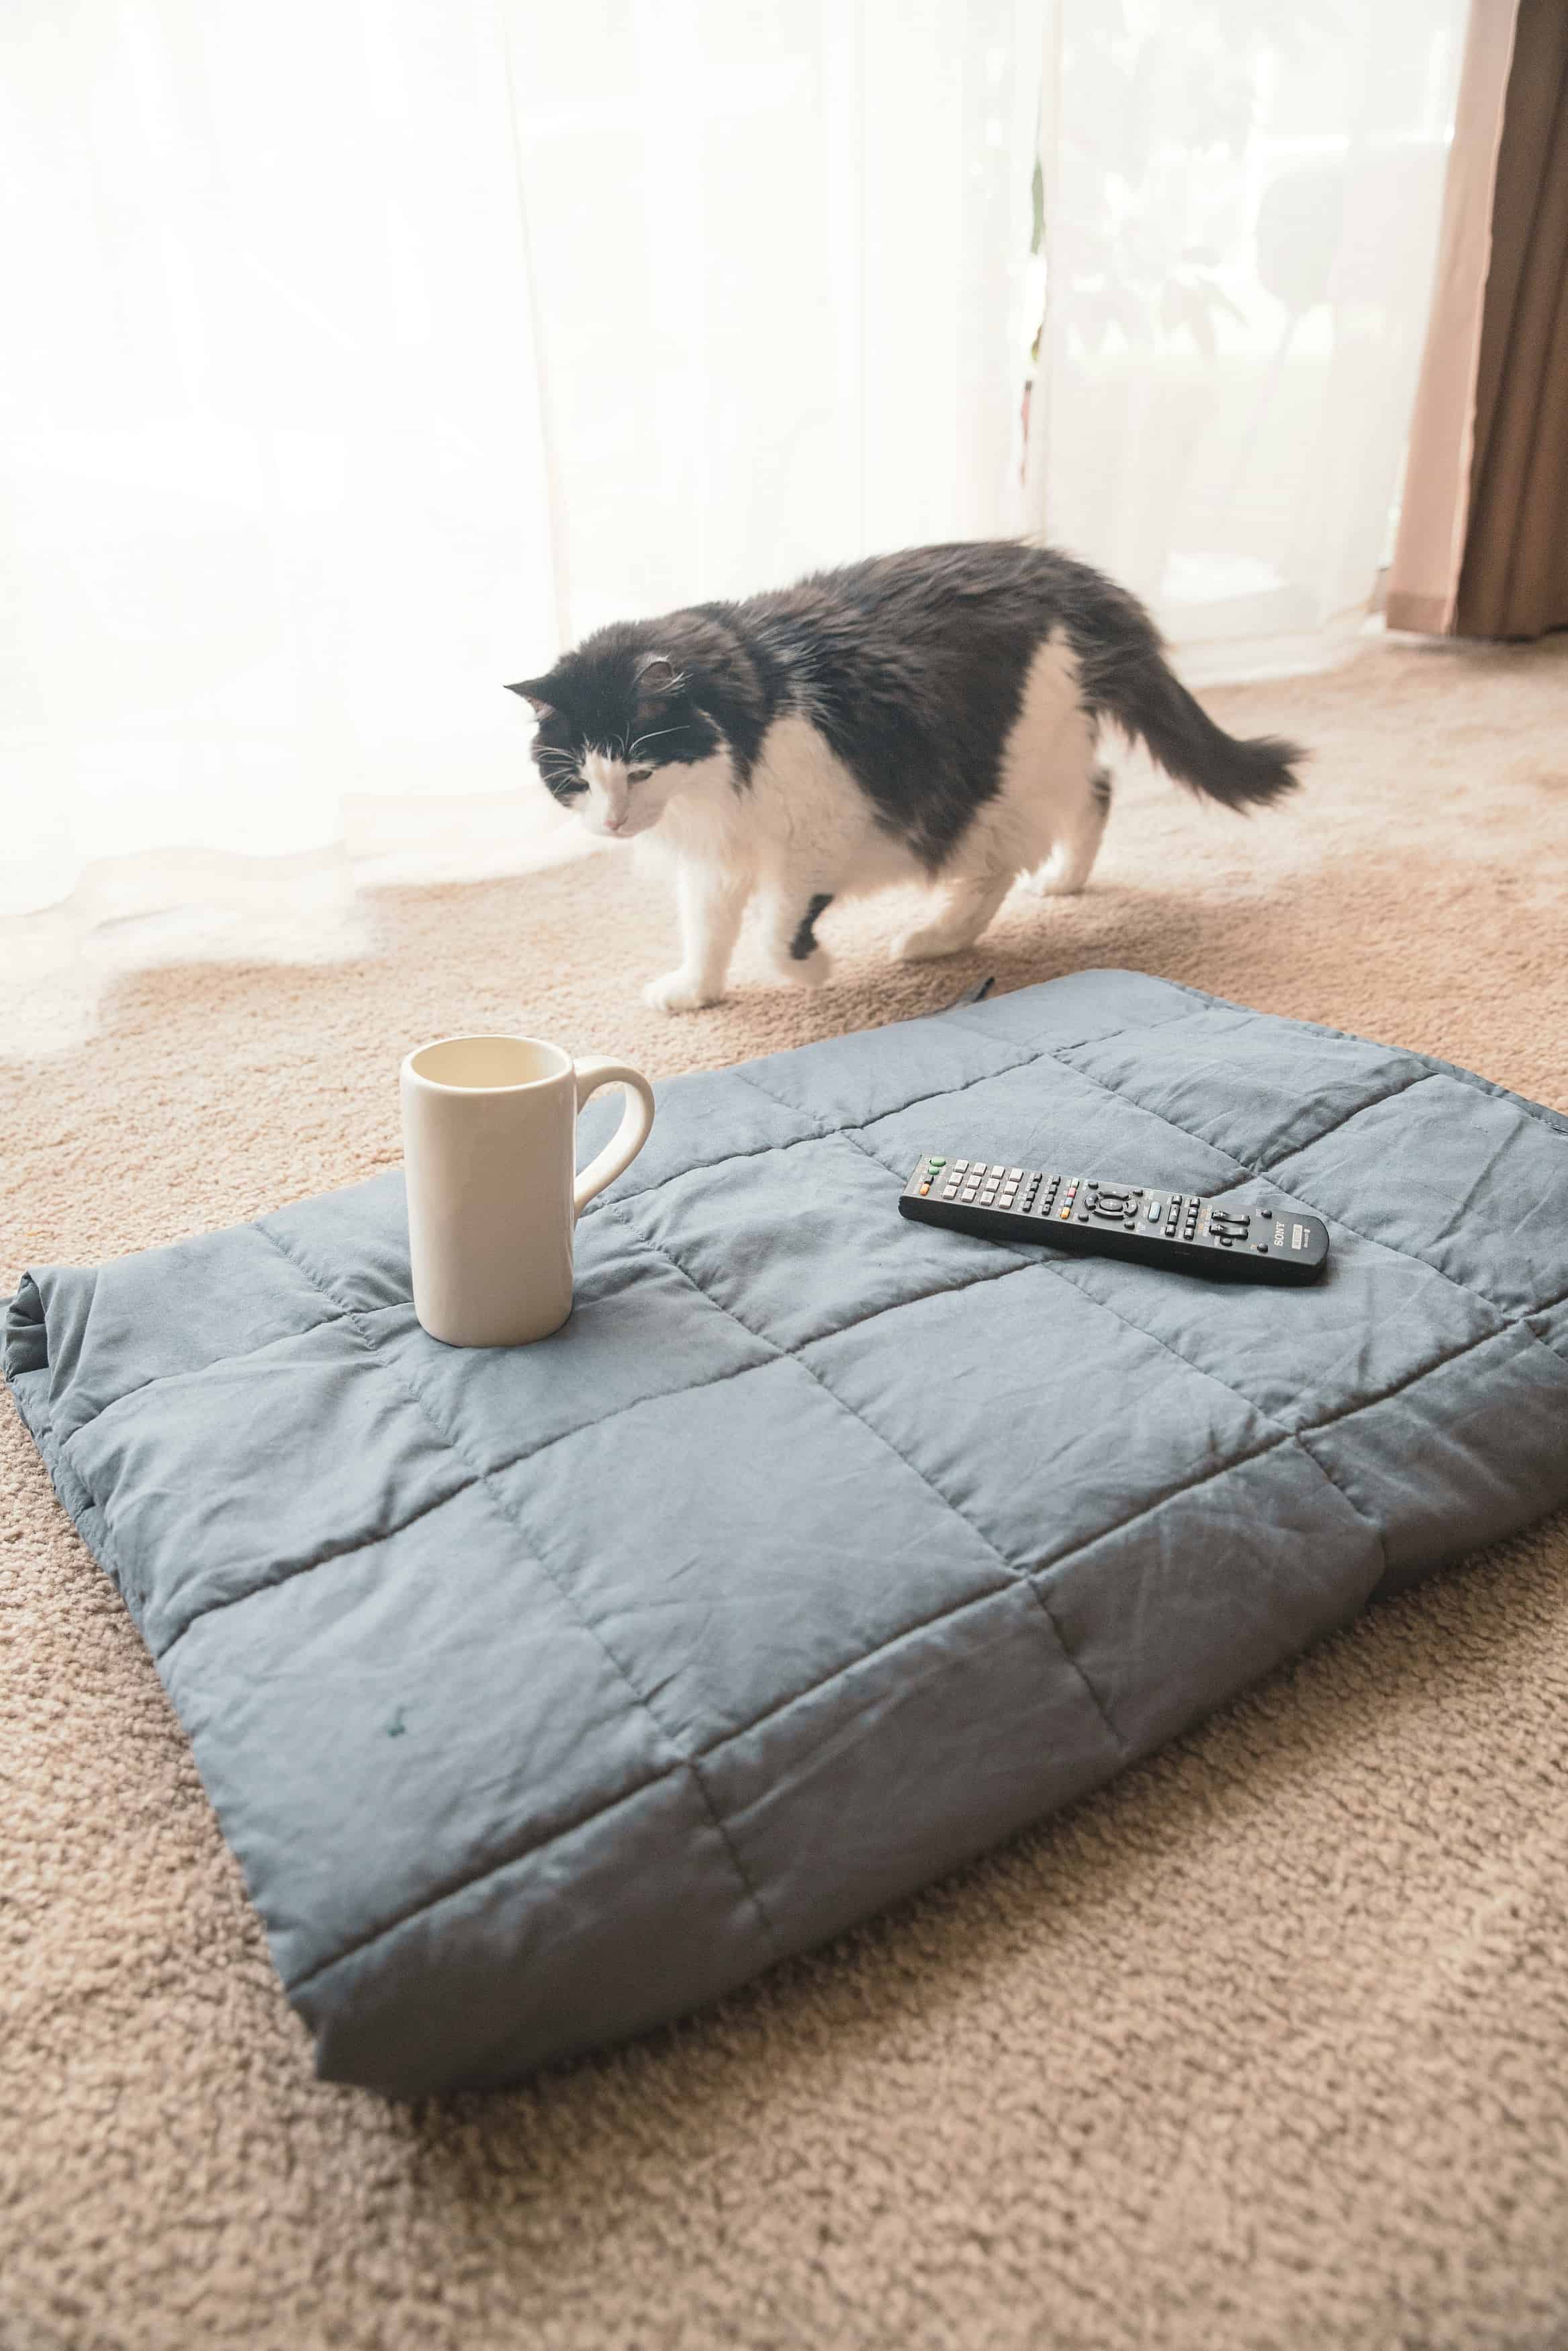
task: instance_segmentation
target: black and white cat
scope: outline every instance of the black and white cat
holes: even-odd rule
[[[1270,801],[1293,787],[1299,747],[1271,737],[1240,742],[1219,728],[1169,671],[1152,621],[1136,599],[1083,562],[1052,550],[1005,541],[950,544],[867,560],[740,603],[712,603],[596,632],[542,676],[514,685],[538,717],[533,757],[548,789],[601,836],[647,839],[674,867],[683,947],[681,965],[644,991],[655,1008],[685,1012],[720,1000],[745,905],[759,899],[769,956],[782,977],[815,987],[830,971],[815,926],[831,902],[918,880],[940,889],[930,916],[895,943],[894,956],[912,960],[959,953],[978,939],[1021,874],[1044,894],[1078,892],[1089,876],[1106,821],[1111,787],[1096,749],[1106,722],[1138,738],[1171,777],[1234,810]]]

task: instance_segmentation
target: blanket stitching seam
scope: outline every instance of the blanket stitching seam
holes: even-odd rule
[[[1031,1570],[1012,1562],[992,1539],[924,1469],[836,1390],[798,1351],[794,1358],[830,1401],[899,1461],[927,1488],[935,1499],[969,1529],[1014,1583],[1023,1583],[1034,1593],[1065,1661],[1077,1676],[1116,1746],[1125,1757],[1128,1748],[1085,1670],[1065,1641],[1044,1595],[1035,1586]],[[732,1310],[709,1292],[700,1280],[657,1242],[649,1242],[696,1290],[753,1338],[761,1336]],[[1035,1269],[1027,1264],[1008,1270],[1029,1271]]]
[[[1370,1396],[1361,1397],[1294,1429],[1274,1418],[1266,1408],[1240,1390],[1229,1391],[1282,1432],[1280,1443],[1289,1442],[1302,1445],[1330,1484],[1336,1482],[1303,1440],[1333,1427],[1345,1419],[1385,1403],[1470,1353],[1492,1343],[1530,1322],[1535,1313],[1552,1311],[1558,1306],[1568,1303],[1568,1290],[1560,1296],[1543,1302],[1541,1307],[1524,1311],[1496,1328],[1481,1332],[1402,1376],[1394,1384]],[[779,1350],[756,1361],[732,1367],[710,1380],[699,1382],[687,1388],[658,1391],[631,1400],[606,1418],[615,1418],[645,1404],[668,1400],[671,1396],[701,1393],[704,1389],[760,1370],[772,1368],[778,1361],[794,1360],[806,1349],[825,1345],[864,1322],[879,1318],[883,1314],[901,1311],[909,1306],[929,1302],[933,1298],[952,1296],[1017,1272],[1045,1270],[1066,1280],[1091,1303],[1105,1303],[1095,1300],[1072,1280],[1071,1274],[1063,1266],[1029,1259],[1008,1264],[995,1271],[980,1274],[969,1282],[950,1286],[943,1290],[919,1293],[917,1298],[899,1301],[834,1331],[815,1334],[794,1348]],[[161,1650],[154,1653],[154,1662],[160,1665],[180,1640],[208,1615],[239,1605],[267,1592],[282,1589],[298,1575],[307,1574],[401,1532],[405,1525],[413,1523],[426,1513],[423,1508],[397,1527],[357,1541],[316,1559],[296,1562],[283,1575],[208,1604],[186,1621]],[[456,1499],[487,1477],[504,1475],[583,1432],[584,1426],[604,1426],[605,1419],[565,1431],[523,1455],[517,1456],[476,1473],[469,1481],[441,1499],[443,1504]],[[1265,1452],[1280,1448],[1272,1444],[1248,1453],[1234,1456],[1213,1470],[1173,1487],[1144,1509],[1156,1509],[1216,1477],[1261,1457]],[[709,1747],[693,1750],[700,1759],[716,1750],[730,1737],[739,1737],[773,1713],[795,1703],[851,1667],[837,1668],[822,1682],[806,1686],[803,1690],[788,1694],[763,1714]],[[1137,1522],[1137,1518],[1114,1524],[1081,1541],[1055,1558],[1044,1561],[1030,1574],[1047,1574],[1076,1555],[1078,1552]],[[1126,1327],[1138,1335],[1153,1340],[1168,1350],[1179,1362],[1205,1376],[1219,1378],[1200,1364],[1172,1348],[1154,1332],[1134,1322],[1126,1322]],[[57,1449],[55,1456],[82,1487],[91,1508],[107,1529],[107,1520],[88,1484]],[[633,1228],[628,1234],[634,1244],[660,1256],[665,1255]],[[1366,1517],[1344,1489],[1336,1486],[1336,1489],[1359,1516]],[[109,1570],[118,1588],[124,1589],[118,1570]],[[1545,1342],[1548,1353],[1555,1355],[1557,1351]],[[874,1650],[864,1653],[868,1657],[878,1654]],[[441,1505],[428,1505],[432,1510]],[[711,1301],[718,1311],[717,1301]]]
[[[857,1409],[850,1405],[804,1356],[801,1365],[826,1396],[909,1469],[946,1510],[976,1536],[1016,1585],[1023,1584],[1037,1602],[1062,1656],[1077,1678],[1123,1761],[1129,1760],[1131,1750],[1095,1683],[1067,1639],[1033,1570],[1016,1564],[920,1464],[909,1457]]]
[[[86,1419],[77,1424],[57,1440],[61,1458],[77,1437],[95,1426],[105,1413],[153,1387],[178,1380],[203,1377],[209,1372],[246,1362],[268,1348],[330,1328],[343,1319],[348,1309],[337,1308],[301,1330],[282,1331],[249,1348],[214,1357],[210,1363],[151,1375],[106,1400]]]
[[[1111,1316],[1121,1327],[1152,1341],[1182,1367],[1199,1373],[1292,1441],[1337,1495],[1373,1531],[1386,1574],[1387,1559],[1385,1531],[1359,1508],[1303,1440],[1302,1435],[1211,1369],[1188,1356],[1157,1332],[1126,1316],[1106,1300],[1097,1298],[1069,1275],[1064,1266],[1046,1260],[1046,1270],[1065,1282],[1090,1304]]]
[[[1092,1045],[1110,1042],[1148,1024],[1126,1020],[1115,1029],[1065,1042],[1058,1047],[1035,1046],[1015,1060],[955,1086],[917,1095],[853,1123],[836,1127],[817,1126],[814,1133],[796,1140],[827,1140],[837,1134],[859,1135],[868,1127],[902,1114],[926,1102],[947,1098],[1052,1058]],[[754,1073],[754,1065],[737,1064],[732,1071],[772,1104],[798,1117],[808,1118],[814,1114],[766,1087]],[[954,1025],[990,1041],[991,1030],[946,1014],[938,1017],[953,1019]],[[1198,1016],[1182,1014],[1151,1025],[1159,1029]],[[727,1164],[722,1159],[702,1164],[708,1168]]]
[[[1399,1242],[1366,1234],[1350,1224],[1344,1215],[1323,1208],[1316,1201],[1294,1186],[1282,1186],[1320,1216],[1368,1245],[1398,1256],[1437,1276],[1475,1302],[1489,1309],[1502,1321],[1510,1311],[1486,1292],[1450,1275],[1427,1257]],[[1241,1174],[1256,1181],[1266,1181],[1270,1171],[1253,1165],[1226,1147],[1195,1133],[1167,1113],[1111,1085],[1075,1062],[1064,1063],[1078,1076],[1127,1106],[1144,1112],[1199,1145],[1214,1150]],[[1548,1311],[1550,1301],[1533,1301],[1522,1311],[1532,1313]],[[1053,1052],[1048,1058],[1061,1058],[1061,1054]],[[1076,1049],[1064,1048],[1062,1053]]]
[[[1355,1105],[1326,1126],[1298,1144],[1292,1144],[1276,1156],[1261,1162],[1261,1171],[1265,1175],[1272,1174],[1293,1157],[1314,1149],[1370,1110],[1397,1099],[1431,1080],[1433,1072],[1419,1069],[1414,1076],[1407,1076],[1398,1083]]]
[[[547,1849],[550,1844],[578,1831],[675,1774],[681,1766],[679,1761],[517,1852],[501,1857],[420,1902],[355,1943],[317,1963],[305,1976],[289,1980],[286,1988],[291,1996],[335,1967],[469,1889]],[[905,1628],[816,1682],[779,1700],[762,1714],[699,1750],[701,1761],[709,1761],[784,1713],[919,1635],[1016,1593],[1021,1583],[1033,1583],[1033,1574],[1022,1576],[952,1603]],[[1180,1496],[1282,1448],[1289,1439],[1280,1437],[1153,1500],[1133,1519],[1092,1538],[1033,1573],[1050,1574],[1080,1552],[1133,1525]]]
[[[679,1774],[684,1759],[679,1759],[628,1789],[596,1805],[590,1812],[550,1830],[548,1834],[422,1899],[342,1950],[318,1961],[302,1976],[290,1980],[286,1987],[291,1996],[344,1961],[356,1957],[384,1938],[501,1872],[531,1859],[562,1838],[570,1836]],[[1009,1582],[949,1604],[913,1624],[835,1673],[781,1701],[741,1728],[728,1732],[698,1752],[704,1761],[748,1736],[790,1707],[810,1698],[891,1649],[959,1616],[1013,1596],[1017,1582]]]
[[[440,1499],[441,1504],[426,1504],[398,1525],[334,1549],[322,1555],[295,1562],[285,1573],[210,1603],[189,1617],[153,1658],[158,1664],[189,1631],[209,1615],[243,1604],[267,1592],[281,1589],[296,1578],[393,1537],[434,1509],[454,1499],[488,1478],[504,1476],[537,1459],[554,1447],[585,1433],[587,1428],[601,1429],[614,1420],[644,1405],[701,1393],[714,1385],[795,1359],[805,1347],[821,1344],[880,1316],[938,1297],[956,1295],[1015,1272],[1031,1270],[1032,1261],[1021,1259],[935,1292],[921,1292],[914,1299],[896,1301],[831,1332],[815,1333],[791,1348],[774,1347],[774,1352],[683,1387],[658,1390],[631,1399],[613,1412],[563,1431],[523,1453],[473,1471],[465,1483]],[[628,1236],[634,1245],[662,1258],[665,1254],[634,1229]],[[724,1311],[710,1299],[717,1312]]]
[[[1464,1067],[1407,1046],[1390,1045],[1386,1049],[1423,1062],[1428,1075],[1449,1075],[1491,1098],[1509,1102],[1561,1140],[1568,1139],[1568,1116]],[[1206,995],[1187,984],[1168,977],[1160,984],[1193,997],[1207,1008],[1251,1013],[1251,1019],[1269,1019],[1299,1032],[1362,1045],[1379,1042],[1326,1023],[1304,1020],[1288,1015],[1265,1013],[1225,998]]]
[[[848,1127],[825,1127],[819,1123],[784,1142],[767,1143],[746,1151],[722,1154],[713,1159],[698,1161],[642,1185],[621,1189],[609,1187],[583,1211],[585,1216],[624,1206],[658,1191],[663,1185],[713,1171],[748,1159],[828,1140],[851,1131]],[[1036,1049],[960,1084],[916,1095],[858,1123],[854,1132],[930,1101],[960,1093],[1041,1060],[1044,1049]],[[800,1120],[811,1120],[814,1114],[770,1091],[753,1077],[745,1064],[737,1064],[723,1074],[741,1078],[771,1105]],[[1079,1042],[1104,1041],[1095,1037]],[[1111,1032],[1113,1036],[1126,1033],[1126,1029]]]
[[[379,1351],[372,1337],[360,1327],[357,1311],[350,1310],[346,1318],[369,1357],[415,1405],[447,1449],[474,1473],[498,1513],[510,1524],[536,1566],[554,1587],[566,1609],[590,1635],[658,1734],[689,1771],[745,1894],[749,1896],[768,1940],[782,1949],[779,1934],[742,1861],[694,1757],[668,1730],[598,1627],[543,1556],[535,1540],[493,1489],[491,1473],[478,1469],[451,1433],[443,1427],[428,1402],[397,1367]],[[267,1232],[267,1238],[335,1303],[339,1302],[311,1270],[291,1256],[275,1233]]]
[[[332,1547],[318,1554],[291,1562],[284,1573],[208,1604],[183,1620],[161,1648],[151,1652],[158,1667],[194,1627],[212,1616],[267,1592],[285,1588],[297,1579],[397,1538],[427,1517],[475,1489],[484,1473],[471,1470],[463,1482],[431,1501],[424,1501],[395,1525]]]
[[[1046,1569],[1017,1566],[925,1469],[844,1398],[802,1354],[802,1366],[835,1401],[909,1468],[946,1507],[982,1541],[1008,1572],[1024,1581],[1039,1600],[1064,1657],[1074,1667],[1106,1728],[1125,1756],[1131,1750],[1102,1697],[1065,1636],[1045,1595],[1033,1579]],[[1048,1257],[1014,1270],[1038,1270],[1067,1281],[1078,1296],[1133,1334],[1152,1343],[1187,1370],[1207,1379],[1279,1432],[1281,1442],[1292,1444],[1342,1501],[1372,1531],[1385,1575],[1388,1572],[1385,1531],[1361,1510],[1304,1442],[1302,1436],[1219,1375],[1187,1357],[1155,1332],[1135,1322],[1071,1280],[1065,1270]],[[749,1332],[752,1327],[717,1299],[665,1249],[659,1250],[704,1296]],[[1186,1480],[1165,1499],[1192,1489],[1193,1480]]]

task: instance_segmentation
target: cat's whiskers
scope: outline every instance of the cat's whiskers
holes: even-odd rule
[[[651,741],[679,731],[675,728],[660,730],[655,730],[642,734],[633,741],[625,756],[628,764],[635,759],[643,746]]]

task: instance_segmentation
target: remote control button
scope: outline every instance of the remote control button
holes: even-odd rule
[[[930,1186],[929,1182],[921,1185],[919,1188],[919,1196],[923,1197],[929,1196],[930,1189]]]
[[[940,1169],[946,1164],[944,1156],[929,1156],[928,1163],[932,1169]]]
[[[1221,1235],[1219,1238],[1219,1246],[1229,1249],[1233,1245],[1231,1238],[1227,1235]]]
[[[1256,1252],[1260,1254],[1269,1254],[1269,1244],[1265,1242],[1257,1242],[1255,1246]]]
[[[1024,1171],[1021,1168],[1011,1168],[1005,1171],[1009,1178],[1014,1181],[1022,1179]]]

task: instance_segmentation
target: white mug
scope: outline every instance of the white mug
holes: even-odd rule
[[[471,1035],[437,1040],[410,1053],[401,1065],[400,1086],[414,1309],[428,1333],[454,1346],[493,1347],[536,1342],[560,1328],[572,1311],[574,1223],[584,1206],[628,1166],[648,1138],[655,1111],[648,1078],[626,1063],[594,1056],[576,1062],[558,1045],[514,1035]],[[594,1091],[616,1082],[631,1092],[615,1136],[578,1176],[575,1172],[576,1123],[579,1109]]]

